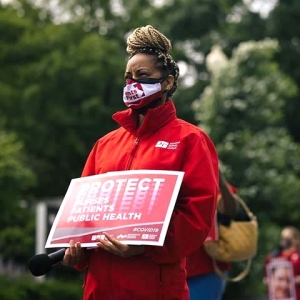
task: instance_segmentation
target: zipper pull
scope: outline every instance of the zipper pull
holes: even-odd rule
[[[134,142],[133,147],[131,151],[131,157],[133,155],[135,151],[137,146],[138,146],[139,140],[139,138],[136,138]]]

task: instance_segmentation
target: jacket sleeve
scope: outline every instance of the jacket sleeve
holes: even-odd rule
[[[99,141],[97,141],[97,142],[94,146],[92,150],[91,150],[87,159],[81,175],[81,177],[96,175],[95,164],[95,158],[98,145]]]
[[[172,263],[181,259],[187,256],[201,246],[208,234],[214,220],[218,191],[218,157],[214,146],[211,140],[203,133],[203,135],[196,135],[189,138],[188,146],[185,155],[181,171],[185,171],[183,182],[180,191],[171,219],[164,244],[162,247],[147,246],[145,252],[145,256],[149,257],[154,261],[158,263]]]

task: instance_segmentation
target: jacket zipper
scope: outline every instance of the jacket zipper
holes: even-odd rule
[[[133,157],[136,151],[137,147],[139,143],[139,138],[136,138],[134,142],[134,144],[132,149],[130,153],[129,161],[128,162],[125,170],[129,170],[131,166],[133,159]],[[110,295],[110,299],[113,300],[113,290],[112,283],[110,275],[108,279],[109,281]],[[112,264],[111,257],[109,257],[109,270],[108,274],[112,273],[111,272],[112,267],[111,264]]]
[[[159,265],[159,292],[158,299],[161,300],[163,299],[163,290],[162,275],[162,267],[163,266]]]
[[[109,255],[109,267],[108,278],[110,293],[109,291],[109,296],[110,300],[113,300],[113,290],[111,276],[110,277],[112,267],[111,264],[112,264],[111,255]]]
[[[130,153],[130,155],[126,168],[126,170],[130,170],[132,164],[133,158],[139,143],[139,138],[137,137],[134,142],[133,148],[132,149]]]

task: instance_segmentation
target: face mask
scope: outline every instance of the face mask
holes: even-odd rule
[[[161,79],[151,78],[143,78],[135,80],[130,78],[126,80],[126,84],[124,87],[123,96],[123,100],[126,106],[135,110],[141,113],[146,112],[150,108],[154,108],[159,101],[162,97],[161,84],[166,78],[159,78]]]
[[[292,245],[292,240],[288,238],[282,238],[280,241],[280,245],[282,249],[289,249]]]

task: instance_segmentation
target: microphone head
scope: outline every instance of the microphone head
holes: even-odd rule
[[[38,254],[40,255],[36,255],[30,259],[28,265],[29,265],[29,269],[33,276],[40,276],[44,275],[51,270],[52,266],[52,264],[51,260],[47,254]]]

